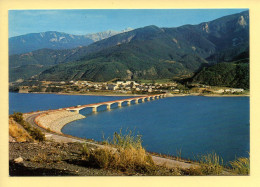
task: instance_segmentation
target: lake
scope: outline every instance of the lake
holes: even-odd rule
[[[248,157],[249,149],[249,97],[213,97],[191,96],[183,97],[170,97],[166,98],[119,108],[114,107],[111,111],[106,111],[104,106],[99,107],[97,114],[92,114],[90,109],[85,109],[80,112],[88,118],[70,123],[62,129],[63,133],[84,138],[93,139],[99,141],[103,141],[103,136],[108,137],[112,137],[113,133],[122,130],[124,133],[127,129],[135,131],[135,134],[141,134],[144,146],[148,151],[178,156],[181,151],[181,157],[188,159],[196,159],[198,155],[215,152],[223,158],[225,163],[239,157]],[[9,112],[17,111],[26,112],[50,109],[101,102],[126,98],[130,97],[86,96],[77,96],[46,94],[26,94],[10,93],[10,105]]]
[[[9,93],[9,113],[11,114],[14,112],[21,112],[25,113],[33,111],[42,110],[55,109],[73,106],[87,104],[96,103],[120,99],[129,98],[131,97],[127,97],[105,96],[95,96],[73,95],[69,95],[47,94],[36,94],[16,93]]]

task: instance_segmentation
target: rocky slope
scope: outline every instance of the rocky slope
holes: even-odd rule
[[[66,143],[66,144],[50,142],[38,143],[30,143],[26,142],[22,143],[17,142],[9,143],[9,175],[12,176],[112,176],[114,175],[119,176],[124,174],[116,172],[93,167],[83,160],[81,158],[81,151],[82,147],[80,144],[72,143]]]

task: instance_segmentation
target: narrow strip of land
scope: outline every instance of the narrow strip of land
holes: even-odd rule
[[[53,132],[47,132],[47,130],[39,126],[35,123],[35,118],[45,112],[37,112],[35,113],[28,113],[24,115],[26,121],[36,128],[38,128],[45,133],[45,136],[47,140],[52,141],[65,143],[74,142],[84,143],[93,145],[99,147],[103,147],[103,145],[98,144],[79,138],[66,135]],[[162,165],[166,166],[170,168],[177,168],[175,167],[186,168],[195,167],[198,165],[183,162],[161,157],[156,156],[152,156],[153,161],[158,165]]]
[[[24,114],[24,118],[28,123],[44,132],[47,140],[64,143],[75,142],[90,144],[99,147],[104,147],[104,146],[96,143],[90,142],[84,139],[63,134],[61,131],[61,128],[68,123],[75,120],[83,119],[85,117],[84,116],[78,113],[64,110],[53,110],[49,111],[44,111]],[[197,165],[195,164],[187,163],[157,156],[152,156],[153,161],[158,165],[163,165],[169,168],[177,168],[175,167],[185,168],[196,167]],[[69,107],[72,108],[76,108],[74,107]],[[94,105],[96,104],[91,104]]]

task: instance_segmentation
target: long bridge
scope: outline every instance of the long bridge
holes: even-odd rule
[[[139,97],[111,101],[99,103],[85,105],[58,109],[54,110],[43,111],[28,113],[24,114],[25,120],[34,127],[38,128],[43,131],[47,140],[59,142],[77,142],[90,144],[98,147],[102,147],[103,145],[87,141],[83,139],[71,136],[66,135],[61,132],[61,128],[68,123],[75,120],[83,119],[83,115],[79,114],[79,111],[85,108],[92,108],[92,112],[97,112],[97,108],[102,105],[106,105],[108,110],[109,110],[112,104],[117,103],[120,108],[125,101],[129,106],[133,100],[135,103],[139,103],[139,100],[143,102],[157,99],[166,97],[166,94],[158,94],[156,95],[151,95]],[[152,158],[157,165],[165,165],[170,168],[174,168],[178,167],[185,168],[197,167],[197,165],[173,160],[165,158],[161,158],[157,156],[152,156]],[[74,113],[70,112],[66,112],[66,110],[76,112]],[[63,116],[63,114],[68,115],[68,113],[72,113],[67,116]],[[82,116],[79,118],[73,118],[76,116]],[[58,127],[55,126],[58,125]]]
[[[85,105],[78,105],[73,107],[63,108],[61,108],[69,111],[73,111],[77,113],[79,113],[80,110],[87,108],[92,108],[92,112],[97,112],[97,108],[100,106],[105,105],[107,106],[107,110],[109,110],[111,109],[111,105],[117,103],[118,107],[121,107],[124,102],[128,103],[127,104],[127,105],[131,105],[131,102],[134,101],[137,105],[141,99],[141,101],[142,103],[146,101],[148,101],[157,99],[166,97],[166,94],[158,94],[154,95],[151,95],[138,97],[125,99],[110,101],[98,103],[91,104]]]

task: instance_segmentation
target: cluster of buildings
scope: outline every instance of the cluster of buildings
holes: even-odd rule
[[[101,90],[99,91],[104,90],[115,91],[124,93],[141,92],[146,92],[150,93],[157,92],[164,92],[170,88],[174,88],[178,85],[175,83],[162,84],[154,83],[155,84],[150,83],[144,84],[146,83],[138,83],[134,81],[119,81],[112,83],[102,82],[104,83],[97,83],[86,81],[75,81],[77,82],[70,81],[70,83],[74,83],[73,84],[78,86],[82,89],[88,89],[85,91],[91,91],[95,90],[96,91]]]
[[[168,91],[169,89],[174,90],[177,85],[176,83],[159,84],[157,83],[138,83],[135,81],[128,81],[106,82],[102,82],[80,81],[62,81],[58,82],[48,81],[41,81],[39,85],[24,86],[20,86],[19,88],[19,92],[21,93],[36,92],[68,92],[66,93],[75,92],[80,92],[82,93],[87,92],[110,91],[125,93],[164,93]]]
[[[174,82],[164,83],[141,83],[134,81],[127,81],[105,82],[78,81],[62,81],[58,82],[48,81],[40,81],[38,85],[33,84],[28,86],[19,86],[19,93],[40,92],[55,92],[74,93],[101,92],[105,92],[128,93],[144,94],[155,93],[171,93],[175,94],[182,93],[186,94],[197,93],[201,94],[206,93],[226,94],[227,93],[241,93],[246,90],[239,88],[224,88],[214,89],[209,86],[205,85],[197,84],[191,84],[187,87],[182,85],[178,85],[178,84]]]
[[[213,91],[213,93],[220,93],[218,94],[225,93],[240,93],[244,92],[244,89],[240,88],[229,88],[227,89],[221,89]]]
[[[189,91],[193,92],[192,91],[199,93],[210,93],[223,94],[227,94],[232,93],[230,94],[237,93],[243,93],[245,90],[241,88],[219,88],[206,85],[202,84],[191,84],[189,85],[193,87],[194,88]]]

